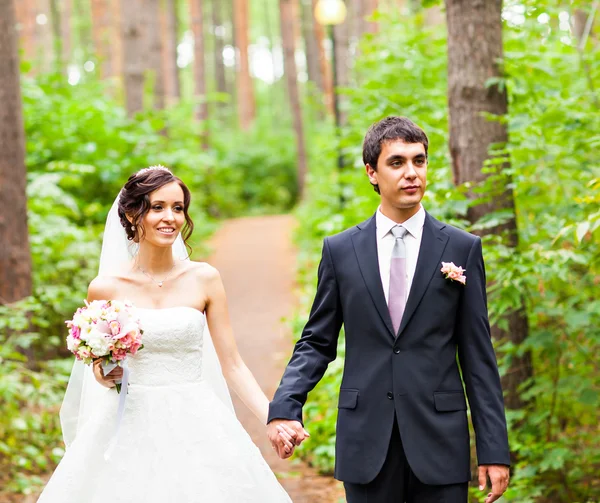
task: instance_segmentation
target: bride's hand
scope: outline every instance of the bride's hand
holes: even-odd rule
[[[122,380],[123,371],[122,367],[118,366],[105,376],[102,365],[102,359],[98,359],[93,362],[93,372],[96,379],[101,385],[108,388],[112,388],[116,385],[116,381]]]

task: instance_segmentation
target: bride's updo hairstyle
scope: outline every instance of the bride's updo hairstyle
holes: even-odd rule
[[[187,241],[193,232],[194,224],[188,213],[191,200],[191,194],[187,186],[166,167],[158,165],[142,169],[131,175],[121,191],[118,204],[118,212],[120,221],[126,232],[128,239],[138,243],[143,238],[145,233],[142,223],[143,218],[149,211],[151,207],[149,195],[158,189],[173,182],[179,183],[184,195],[184,214],[186,222],[181,231],[182,238],[187,247]],[[131,223],[127,217],[132,218]]]

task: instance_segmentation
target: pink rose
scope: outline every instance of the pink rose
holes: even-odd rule
[[[456,265],[452,262],[442,262],[441,273],[445,274],[445,278],[454,281],[456,281],[466,286],[466,277],[463,273],[466,271],[461,267]]]

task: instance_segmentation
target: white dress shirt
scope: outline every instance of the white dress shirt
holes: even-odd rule
[[[386,302],[389,302],[389,288],[391,257],[393,248],[395,243],[395,239],[391,232],[392,226],[401,225],[408,230],[404,238],[406,254],[407,288],[407,298],[410,291],[415,272],[417,260],[420,248],[425,218],[425,211],[422,205],[417,213],[400,225],[382,214],[379,207],[376,213],[376,229],[378,255],[380,275]]]

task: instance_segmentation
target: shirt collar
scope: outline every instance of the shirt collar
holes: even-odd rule
[[[422,233],[426,214],[422,204],[416,214],[401,224],[413,237],[418,238]],[[382,213],[379,206],[376,213],[376,217],[377,239],[380,240],[389,233],[393,227],[399,224],[386,216]]]

